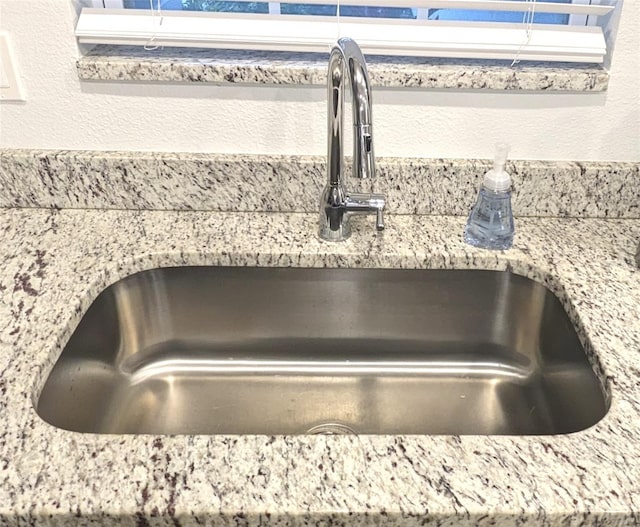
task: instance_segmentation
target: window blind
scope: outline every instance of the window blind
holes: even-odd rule
[[[607,51],[602,27],[596,25],[548,24],[532,23],[534,14],[547,13],[561,14],[592,21],[597,17],[608,16],[616,6],[579,2],[565,3],[524,0],[342,0],[350,6],[407,7],[423,14],[436,10],[523,13],[523,22],[512,22],[453,20],[449,17],[418,17],[414,19],[370,18],[362,16],[328,16],[151,10],[115,8],[83,8],[77,24],[76,35],[80,43],[99,44],[147,45],[152,42],[154,46],[209,47],[228,49],[250,49],[301,52],[326,52],[338,37],[347,36],[355,39],[366,54],[496,59],[601,63]],[[328,0],[304,0],[304,4],[326,4]],[[281,0],[279,4],[300,4],[300,0]]]

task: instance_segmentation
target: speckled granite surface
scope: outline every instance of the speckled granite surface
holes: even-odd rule
[[[319,157],[268,156],[60,151],[0,150],[0,207],[37,207],[249,211],[314,212],[318,206],[317,199],[326,181],[326,159]],[[507,163],[514,180],[514,209],[517,216],[536,216],[633,218],[640,217],[640,163],[590,163],[517,161]],[[390,213],[401,214],[465,215],[474,201],[483,176],[491,162],[487,160],[397,159],[379,158],[377,162],[377,177],[373,183],[375,191],[386,194]],[[349,179],[348,190],[370,191],[370,183]]]
[[[629,526],[640,523],[640,272],[632,264],[640,232],[640,220],[519,218],[514,248],[502,254],[467,247],[460,238],[465,218],[429,216],[389,216],[387,231],[376,235],[368,217],[355,220],[353,237],[344,244],[327,244],[315,238],[316,218],[313,214],[4,209],[0,213],[0,525],[225,525],[313,525],[566,526],[570,525]],[[99,436],[65,432],[42,422],[32,405],[52,364],[89,303],[104,286],[135,271],[159,266],[191,264],[509,269],[547,284],[563,301],[595,363],[605,371],[612,394],[612,407],[605,418],[589,430],[565,436],[494,437],[470,436]]]
[[[322,85],[326,83],[328,54],[240,51],[185,48],[166,48],[147,52],[141,47],[97,46],[77,62],[78,76],[83,80],[188,82],[209,83],[294,84]],[[373,86],[445,89],[523,90],[598,92],[607,90],[609,73],[598,65],[583,65],[567,63],[546,63],[524,62],[512,68],[507,61],[458,60],[430,58],[366,56],[368,67]]]

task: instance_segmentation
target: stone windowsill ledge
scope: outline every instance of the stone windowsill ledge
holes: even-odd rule
[[[180,48],[164,48],[149,52],[140,47],[133,47],[100,45],[94,48],[76,62],[79,78],[85,81],[184,82],[226,84],[325,85],[328,55],[316,53],[293,53]],[[609,77],[608,72],[600,66],[592,64],[544,63],[523,62],[513,67],[508,61],[462,60],[410,57],[367,56],[372,85],[381,87],[396,88],[402,87],[440,89],[532,91],[606,92]]]

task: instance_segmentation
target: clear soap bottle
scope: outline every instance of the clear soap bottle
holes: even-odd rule
[[[511,200],[511,177],[504,169],[509,149],[508,144],[500,143],[496,145],[494,167],[485,174],[482,186],[478,194],[477,200],[470,213],[464,232],[464,238],[465,242],[476,247],[499,250],[505,250],[512,246],[515,228]]]

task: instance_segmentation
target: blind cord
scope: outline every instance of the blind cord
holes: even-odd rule
[[[341,20],[340,19],[340,0],[337,0],[337,4],[336,9],[337,9],[336,14],[336,30],[337,32],[336,41],[341,37],[340,24]]]
[[[518,49],[514,58],[510,66],[513,67],[520,62],[520,56],[522,51],[530,42],[532,37],[533,29],[533,23],[535,14],[536,6],[536,0],[525,0],[528,6],[526,10],[523,15],[523,20],[522,22],[525,27],[525,39]]]
[[[157,0],[157,10],[153,4],[153,0],[149,0],[151,15],[152,28],[154,32],[150,38],[144,46],[145,51],[153,51],[159,49],[160,46],[155,44],[154,43],[157,36],[157,27],[161,26],[163,22],[161,0]],[[155,23],[157,15],[159,18],[159,22],[157,26]]]

